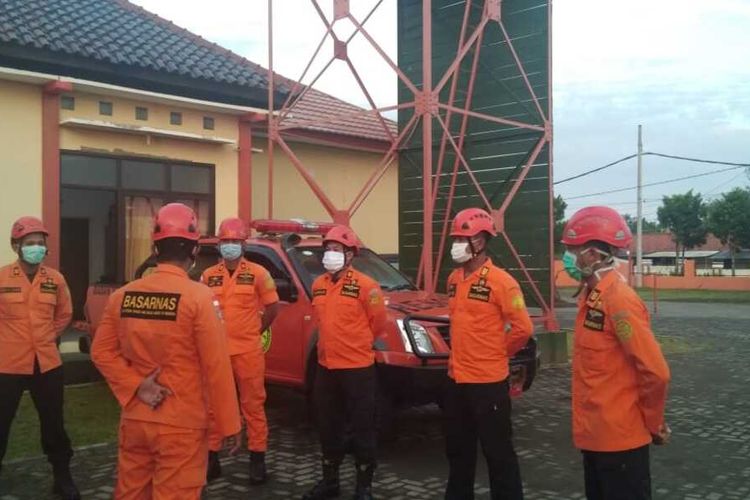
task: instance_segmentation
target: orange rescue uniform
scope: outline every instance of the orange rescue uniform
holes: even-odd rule
[[[338,281],[334,282],[330,273],[324,273],[313,282],[313,308],[318,321],[319,335],[318,344],[318,362],[327,369],[365,368],[372,365],[375,360],[373,345],[375,336],[384,329],[387,319],[387,314],[381,289],[378,283],[366,275],[350,267]]]
[[[241,411],[248,426],[248,450],[262,452],[267,451],[268,429],[264,407],[266,396],[264,383],[265,369],[265,357],[261,341],[262,313],[263,308],[279,301],[274,280],[265,268],[243,258],[231,275],[223,262],[205,270],[201,278],[202,282],[209,286],[219,302],[225,322],[228,347],[235,379],[239,390]],[[222,436],[215,431],[213,425],[210,427],[209,448],[214,451],[219,451]]]
[[[56,341],[72,319],[72,303],[68,287],[62,273],[40,264],[32,283],[28,279],[18,262],[0,268],[0,347],[0,373],[30,375],[34,373],[34,358],[38,359],[40,372],[44,373],[58,367],[62,364]]]
[[[92,359],[104,376],[122,407],[119,439],[118,476],[115,499],[198,499],[206,479],[208,407],[214,408],[218,432],[223,436],[234,435],[240,431],[239,412],[223,327],[210,290],[190,280],[186,272],[176,266],[159,264],[154,272],[117,290],[110,297],[92,346]],[[158,368],[162,369],[157,381],[172,391],[155,411],[135,395],[141,382]]]
[[[526,308],[522,292],[517,282],[505,271],[493,265],[490,258],[471,275],[465,276],[462,268],[455,269],[449,276],[447,283],[448,288],[451,330],[451,350],[448,369],[449,376],[458,383],[489,383],[504,381],[509,376],[509,358],[526,345],[533,331],[533,325]]]
[[[651,329],[648,311],[642,301],[617,271],[607,274],[596,287],[580,300],[574,333],[573,382],[573,435],[575,446],[581,450],[607,452],[631,450],[649,444],[664,420],[664,409],[670,375],[669,369]]]

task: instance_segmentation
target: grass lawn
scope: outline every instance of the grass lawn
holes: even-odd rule
[[[731,303],[750,304],[750,291],[726,291],[704,290],[662,289],[657,289],[657,300],[668,302],[690,302],[713,303]],[[558,289],[560,297],[564,300],[574,304],[576,299],[571,298],[576,289],[574,288],[565,287]],[[653,290],[649,288],[636,289],[638,293],[643,300],[649,303],[653,300]]]
[[[116,440],[120,409],[105,382],[100,382],[78,386],[68,386],[65,390],[65,419],[66,429],[74,448],[105,442],[112,442]],[[27,391],[23,397],[11,429],[6,460],[10,460],[43,454],[41,448],[38,415]]]

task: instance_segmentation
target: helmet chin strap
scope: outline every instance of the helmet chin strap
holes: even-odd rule
[[[594,251],[605,257],[605,259],[597,263],[582,269],[581,270],[583,278],[587,279],[593,276],[599,281],[602,279],[602,273],[616,269],[617,265],[615,257],[609,253],[593,247],[589,247],[582,252]],[[586,285],[583,280],[581,285],[574,297],[578,295]]]
[[[473,238],[468,238],[468,244],[471,251],[472,259],[476,258],[482,250],[484,252],[484,248],[479,251],[477,251],[473,241],[475,239]]]

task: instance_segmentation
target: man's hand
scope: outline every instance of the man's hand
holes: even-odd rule
[[[228,450],[228,454],[231,456],[235,454],[239,449],[241,445],[242,439],[242,432],[237,433],[237,434],[225,437],[223,441],[223,449]]]
[[[154,410],[163,402],[165,397],[172,395],[172,392],[165,386],[160,385],[157,381],[161,368],[159,367],[146,377],[139,386],[137,392],[137,397],[144,403],[150,406]]]
[[[671,436],[671,430],[667,424],[663,423],[659,428],[657,434],[652,434],[652,441],[654,445],[664,445],[668,444]]]

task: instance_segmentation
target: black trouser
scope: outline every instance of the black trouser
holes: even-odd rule
[[[649,446],[647,445],[636,449],[617,452],[603,452],[583,451],[583,460],[586,496],[588,500],[651,500],[651,488]]]
[[[328,369],[318,364],[315,382],[314,395],[317,411],[322,453],[325,460],[336,462],[343,461],[346,449],[345,440],[347,428],[347,416],[351,425],[354,455],[357,464],[375,464],[376,437],[375,422],[375,393],[376,373],[374,365],[365,368],[343,369]]]
[[[41,431],[41,440],[42,448],[50,463],[55,467],[67,466],[73,454],[70,441],[64,428],[63,417],[63,398],[64,386],[63,367],[61,366],[41,374],[36,360],[33,375],[0,374],[0,465],[6,452],[11,424],[17,410],[24,390],[28,389],[39,416]]]
[[[450,378],[447,383],[444,398],[444,407],[446,447],[450,470],[445,496],[445,500],[470,500],[474,498],[474,484],[477,453],[477,440],[481,443],[483,453],[487,462],[491,494],[491,499],[505,499],[514,500],[523,498],[523,491],[518,460],[512,442],[511,405],[507,380],[495,383],[457,383]]]

